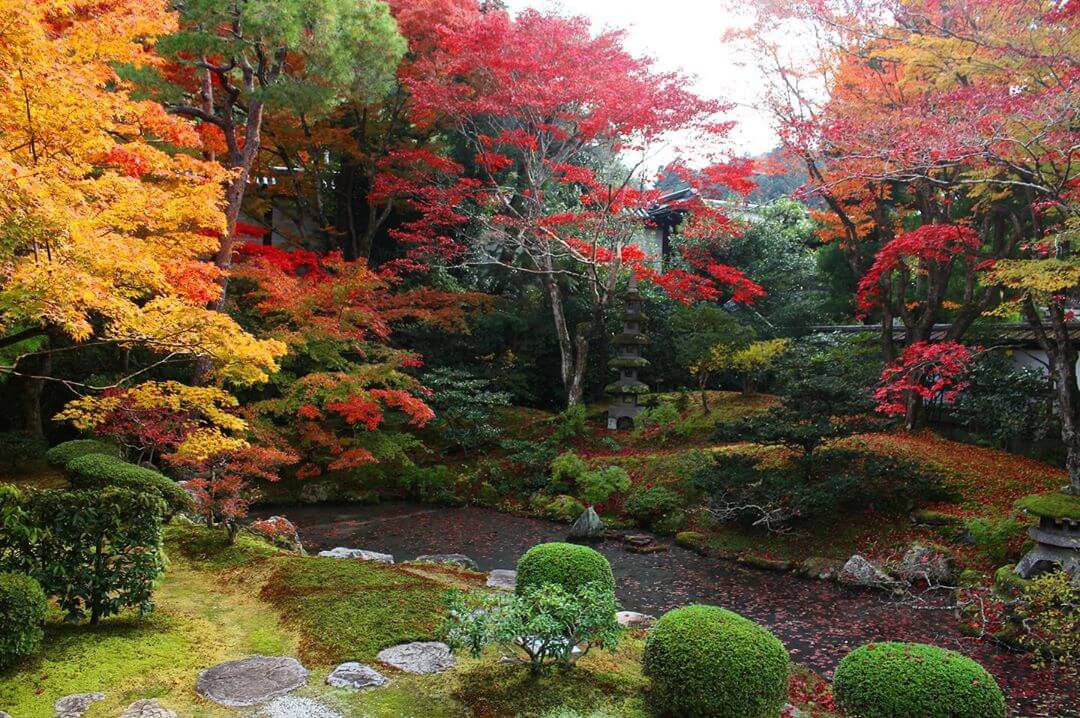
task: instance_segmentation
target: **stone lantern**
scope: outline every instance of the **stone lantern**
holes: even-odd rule
[[[643,298],[638,289],[636,277],[631,276],[628,290],[624,296],[623,326],[621,332],[611,340],[617,355],[609,361],[609,367],[618,372],[618,379],[604,389],[612,398],[608,411],[608,428],[612,430],[632,427],[636,415],[640,412],[639,397],[648,391],[648,386],[638,379],[639,370],[650,365],[642,355],[643,348],[648,342],[648,337],[642,332],[646,318],[642,311]]]
[[[1051,493],[1025,497],[1017,504],[1029,513],[1039,517],[1039,525],[1029,529],[1029,536],[1036,543],[1015,567],[1015,572],[1023,578],[1028,578],[1047,568],[1059,567],[1072,576],[1080,576],[1080,498],[1061,493]]]

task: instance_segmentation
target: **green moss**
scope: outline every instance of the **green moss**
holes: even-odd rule
[[[876,643],[856,648],[842,660],[835,671],[834,691],[838,704],[848,715],[872,718],[888,716],[892,718],[1005,718],[1006,710],[1003,694],[991,675],[978,663],[956,652],[924,644],[908,643]]]
[[[543,511],[544,515],[556,521],[569,522],[574,520],[584,512],[586,507],[579,501],[571,496],[565,495],[561,495],[554,498],[543,507]]]
[[[411,573],[405,568],[363,561],[291,556],[279,556],[269,559],[269,573],[259,596],[276,608],[283,621],[302,635],[301,659],[316,664],[327,664],[349,660],[371,661],[381,649],[403,642],[436,639],[444,616],[443,600],[449,584]]]
[[[1071,496],[1058,492],[1051,493],[1030,495],[1022,498],[1016,503],[1017,507],[1023,509],[1036,516],[1058,519],[1080,520],[1080,497]]]
[[[248,565],[281,553],[281,549],[277,548],[261,537],[245,532],[239,533],[234,544],[229,545],[224,532],[201,526],[175,521],[165,528],[165,543],[168,556],[176,558],[182,558],[200,569],[216,571]]]
[[[676,544],[680,546],[704,555],[707,549],[707,537],[702,533],[691,531],[684,531],[676,534],[675,539]]]
[[[994,587],[997,592],[1002,595],[1009,598],[1015,598],[1022,594],[1029,581],[1015,573],[1013,564],[1008,564],[998,568],[994,574]]]

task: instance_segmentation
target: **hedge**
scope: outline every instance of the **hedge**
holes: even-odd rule
[[[782,643],[766,629],[735,613],[716,606],[692,605],[670,611],[662,616],[651,630],[646,641],[643,664],[644,672],[653,681],[649,699],[661,714],[675,718],[776,718],[786,700],[790,666],[788,653]]]
[[[1002,692],[993,677],[978,663],[954,651],[917,643],[886,643],[867,644],[852,651],[839,664],[834,675],[834,693],[838,704],[849,718],[1006,718],[1006,706]]]
[[[140,492],[152,492],[164,499],[167,506],[166,516],[192,508],[192,500],[187,491],[173,480],[156,471],[129,463],[117,457],[98,454],[87,454],[71,460],[65,466],[72,486],[77,489],[96,489],[108,486],[115,486],[127,488]]]
[[[97,454],[117,457],[119,452],[116,447],[98,440],[88,439],[79,439],[60,443],[48,449],[45,453],[45,457],[48,463],[56,466],[65,467],[71,460],[86,455]]]
[[[47,600],[41,585],[31,577],[20,573],[0,573],[0,670],[9,667],[22,658],[36,652],[40,646],[44,635],[42,627],[47,611]]]
[[[614,592],[614,579],[610,564],[602,554],[589,547],[567,543],[554,542],[535,545],[522,556],[517,565],[517,591],[521,594],[527,588],[540,586],[544,584],[556,584],[573,593],[586,584],[597,583]]]

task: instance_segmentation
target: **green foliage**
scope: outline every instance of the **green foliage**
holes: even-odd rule
[[[32,548],[33,575],[66,613],[70,621],[89,617],[91,624],[131,606],[144,613],[152,609],[152,594],[155,582],[164,569],[161,519],[166,505],[157,494],[116,487],[107,487],[91,491],[66,491],[50,490],[32,493],[26,497],[26,508],[32,525],[41,530]]]
[[[991,675],[978,663],[954,651],[918,643],[871,643],[854,650],[841,661],[835,672],[833,690],[839,706],[852,718],[1005,718],[1006,706],[1001,690]]]
[[[988,439],[1001,448],[1007,448],[1014,441],[1036,441],[1058,433],[1057,420],[1053,410],[1050,380],[1046,374],[1034,368],[1016,367],[1006,355],[998,352],[980,354],[967,376],[969,384],[949,410],[958,422],[972,432]]]
[[[790,666],[787,650],[768,630],[737,614],[715,606],[693,605],[669,611],[659,619],[648,635],[644,655],[644,671],[653,681],[651,699],[660,712],[673,718],[776,718],[786,698]]]
[[[607,501],[615,494],[625,492],[631,485],[630,477],[625,470],[617,466],[609,466],[601,469],[586,472],[578,478],[579,494],[588,504],[593,505],[601,504]]]
[[[0,432],[0,462],[12,467],[24,462],[34,460],[42,456],[46,449],[46,445],[43,438],[35,435],[19,431]]]
[[[1080,497],[1072,496],[1062,493],[1054,493],[1038,494],[1026,496],[1017,501],[1016,506],[1038,517],[1057,518],[1062,518],[1074,520],[1080,520]]]
[[[624,506],[624,512],[639,524],[646,527],[651,526],[667,515],[681,508],[685,503],[680,495],[667,487],[658,485],[646,487],[642,486],[635,489],[630,493]]]
[[[422,501],[448,504],[459,503],[460,499],[455,491],[457,480],[453,472],[445,465],[440,464],[431,466],[410,466],[403,469],[400,475],[400,481],[402,485],[409,493]]]
[[[31,655],[37,651],[41,644],[44,634],[42,629],[48,606],[46,597],[39,583],[29,576],[17,573],[0,573],[0,670],[7,668],[22,658]]]
[[[63,467],[76,458],[93,454],[97,454],[118,457],[119,453],[118,449],[114,446],[98,440],[88,439],[78,439],[57,444],[46,451],[45,458],[51,465]]]
[[[490,380],[478,377],[464,370],[444,368],[437,368],[425,373],[422,378],[424,383],[433,393],[428,403],[437,415],[431,426],[450,445],[467,452],[496,443],[502,434],[497,419],[497,409],[509,405],[510,395],[505,392],[492,391]]]
[[[588,583],[595,583],[614,592],[614,579],[610,564],[604,556],[592,548],[569,543],[553,542],[533,546],[519,560],[517,567],[517,589],[519,593],[547,584],[557,584],[571,593]]]
[[[157,40],[158,52],[183,64],[203,55],[234,60],[235,69],[229,74],[237,87],[244,88],[241,66],[258,67],[260,60],[287,54],[303,58],[296,68],[265,79],[255,92],[266,103],[309,115],[324,111],[343,99],[374,100],[391,85],[397,65],[407,48],[385,3],[374,0],[252,0],[241,3],[226,3],[219,0],[185,0],[176,4],[182,30]],[[236,26],[236,30],[228,33],[219,30]]]
[[[647,433],[661,444],[666,443],[673,438],[685,436],[687,424],[683,421],[681,413],[672,402],[662,402],[654,406],[643,409],[634,419],[634,436],[638,439]]]
[[[65,467],[73,487],[79,489],[97,489],[111,486],[127,488],[137,492],[155,494],[165,501],[167,508],[167,516],[192,508],[191,498],[187,491],[173,480],[156,471],[132,464],[115,456],[96,453],[89,453],[70,460]]]
[[[33,568],[32,547],[39,538],[42,529],[34,525],[32,517],[27,510],[25,499],[15,486],[8,484],[0,484],[0,571],[30,572]]]
[[[474,657],[479,657],[486,646],[493,644],[515,646],[527,655],[532,671],[537,672],[546,665],[569,666],[595,646],[610,650],[616,648],[620,629],[614,617],[618,607],[610,587],[600,582],[591,582],[571,589],[552,583],[531,586],[514,594],[451,592],[447,598],[448,616],[443,632],[448,644],[456,648],[467,648]],[[580,654],[573,653],[576,646],[582,650]]]
[[[945,499],[944,477],[935,471],[905,459],[858,450],[830,448],[821,450],[812,472],[807,473],[799,460],[792,464],[760,461],[754,457],[736,454],[719,454],[712,465],[704,467],[693,476],[692,485],[708,497],[713,516],[721,521],[738,521],[769,528],[797,519],[806,520],[827,517],[842,511],[856,513],[872,508],[883,513],[900,513],[910,510],[915,500]]]
[[[562,494],[555,497],[548,502],[543,507],[543,511],[544,515],[553,520],[564,522],[570,522],[576,519],[586,508],[581,502],[571,496]]]
[[[674,310],[671,321],[671,330],[674,338],[673,347],[676,361],[685,371],[697,374],[700,388],[707,388],[709,376],[702,377],[695,369],[709,358],[714,347],[721,345],[742,348],[749,344],[755,337],[754,329],[743,325],[727,310],[713,302],[699,302],[688,306],[680,306]]]
[[[582,403],[564,410],[555,418],[555,428],[549,440],[557,447],[564,445],[573,439],[584,436],[588,431],[586,408]]]
[[[540,442],[521,439],[510,439],[500,442],[500,447],[505,453],[506,460],[514,466],[505,475],[507,485],[499,488],[506,490],[501,493],[513,493],[526,494],[533,490],[543,487],[549,483],[547,469],[557,456],[557,450],[548,442]]]
[[[1000,564],[1009,558],[1010,544],[1014,539],[1024,533],[1024,527],[1016,520],[1010,517],[980,517],[964,519],[964,524],[972,543],[986,554],[994,564]]]
[[[558,455],[551,463],[552,489],[564,492],[571,491],[579,479],[588,469],[586,462],[575,453],[571,451]]]
[[[1070,669],[1075,673],[1080,665],[1080,585],[1065,572],[1058,570],[1037,576],[1023,584],[1022,596],[1017,605],[1016,616],[1024,630],[1020,638],[1021,643],[1036,652],[1040,663],[1055,662],[1065,669]]]

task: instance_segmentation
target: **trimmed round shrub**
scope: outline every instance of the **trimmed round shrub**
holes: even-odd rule
[[[788,653],[782,643],[766,629],[735,613],[715,606],[693,605],[669,611],[658,620],[647,636],[643,665],[645,674],[652,680],[651,701],[660,713],[676,718],[776,718],[786,700],[790,665]]]
[[[0,670],[13,665],[23,657],[33,654],[40,646],[44,635],[42,627],[47,612],[47,601],[44,591],[38,582],[29,576],[17,573],[0,573]]]
[[[840,707],[850,718],[1003,718],[1007,715],[1004,697],[994,678],[978,663],[954,651],[924,644],[883,642],[868,644],[853,650],[839,664],[834,675],[834,694]]]
[[[168,515],[192,508],[192,502],[189,493],[175,481],[156,471],[127,462],[117,457],[99,454],[89,454],[73,459],[66,464],[65,468],[72,486],[77,489],[97,489],[109,486],[123,487],[138,492],[153,492],[166,501]]]
[[[520,559],[517,565],[517,590],[520,594],[526,589],[547,584],[556,584],[573,593],[586,584],[598,583],[614,592],[614,579],[610,564],[604,556],[594,549],[576,544],[555,542],[536,545],[527,551]]]
[[[97,454],[118,457],[118,451],[116,447],[101,441],[92,439],[80,439],[60,443],[48,449],[45,453],[45,457],[48,463],[57,466],[64,467],[73,459],[87,455]]]

